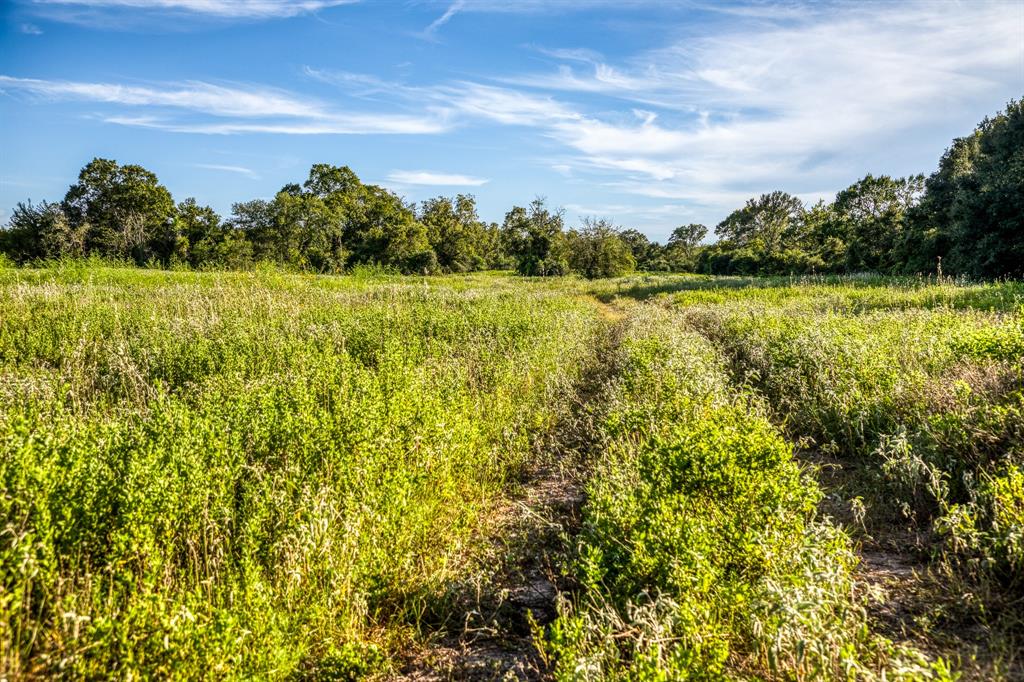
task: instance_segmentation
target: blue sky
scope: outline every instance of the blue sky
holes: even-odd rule
[[[756,3],[503,0],[352,2],[322,0],[5,0],[0,6],[0,221],[22,200],[60,199],[83,164],[98,155],[154,170],[179,201],[190,195],[228,215],[232,202],[272,196],[284,183],[302,181],[313,162],[350,165],[364,181],[386,185],[411,201],[461,192],[476,194],[482,218],[499,221],[508,207],[542,196],[565,209],[570,224],[585,215],[606,217],[663,241],[675,225],[696,221],[714,225],[751,195],[782,188],[810,201],[829,196],[869,172],[900,175],[932,171],[949,141],[1024,93],[1024,2]]]

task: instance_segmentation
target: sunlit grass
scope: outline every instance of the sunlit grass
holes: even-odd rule
[[[418,620],[465,565],[490,503],[532,458],[531,438],[549,427],[557,397],[573,379],[595,326],[593,307],[574,296],[488,277],[423,280],[373,276],[326,278],[280,273],[173,273],[70,265],[46,271],[0,270],[0,431],[3,529],[0,652],[4,669],[17,674],[141,677],[283,677],[295,672],[380,670],[415,632]]]
[[[561,618],[538,641],[562,679],[672,679],[719,677],[798,679],[951,677],[942,657],[894,644],[871,632],[857,583],[856,528],[841,528],[817,509],[824,492],[799,457],[811,453],[853,463],[871,522],[918,528],[934,539],[935,559],[973,617],[1011,603],[1022,587],[1024,408],[1022,295],[1020,284],[850,278],[755,279],[649,275],[593,282],[572,278],[532,279],[493,273],[443,277],[402,277],[369,267],[338,278],[264,268],[249,272],[169,272],[69,261],[43,269],[0,268],[0,664],[7,676],[280,678],[391,675],[410,645],[421,646],[439,621],[460,619],[450,598],[485,553],[492,514],[537,459],[568,408],[586,412],[570,421],[586,479],[582,526],[567,542],[574,592],[563,596]]]

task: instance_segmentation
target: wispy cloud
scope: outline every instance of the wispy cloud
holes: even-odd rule
[[[433,85],[412,85],[387,81],[371,75],[340,71],[322,70],[305,67],[304,71],[306,75],[319,81],[335,85],[345,90],[347,94],[378,100],[390,98],[421,109],[443,115],[447,118],[484,119],[508,125],[535,127],[562,120],[579,118],[579,114],[567,105],[546,94],[529,93],[504,87],[469,81],[462,81]]]
[[[194,81],[180,84],[136,85],[49,80],[0,76],[0,90],[13,90],[50,100],[78,100],[145,109],[156,112],[132,115],[121,113],[101,116],[102,120],[114,124],[185,133],[218,134],[267,133],[308,135],[321,134],[431,134],[445,131],[449,126],[439,114],[409,115],[389,113],[338,111],[315,99],[302,97],[282,90],[257,86],[221,85]],[[184,109],[192,116],[185,117],[170,115],[165,112]]]
[[[43,33],[42,29],[38,26],[34,24],[30,23],[22,23],[19,27],[20,32],[27,35],[42,35]]]
[[[465,12],[515,14],[569,14],[575,12],[599,9],[619,11],[629,10],[647,6],[666,6],[665,0],[574,0],[570,1],[534,0],[519,0],[512,2],[505,0],[469,0],[463,7]],[[683,9],[687,9],[697,3],[682,2],[674,4]],[[446,0],[435,0],[433,4],[444,5]]]
[[[428,39],[434,39],[437,31],[450,20],[454,16],[465,7],[465,0],[454,0],[448,7],[444,13],[430,24],[420,33],[420,37]]]
[[[599,55],[585,51],[545,50],[559,62],[553,72],[503,77],[506,85],[551,93],[560,102],[597,95],[642,104],[658,117],[640,111],[633,120],[601,103],[602,114],[581,114],[540,123],[548,135],[559,139],[578,154],[572,165],[626,174],[614,181],[616,189],[646,196],[690,200],[709,205],[735,204],[738,197],[783,186],[805,189],[810,196],[853,173],[863,173],[866,154],[884,159],[887,146],[917,127],[942,124],[980,98],[1019,95],[1023,85],[1024,13],[1015,3],[938,4],[925,2],[891,6],[833,6],[828,12],[754,12],[751,22],[739,21],[726,32],[639,54],[618,64],[606,64]]]
[[[446,105],[462,114],[494,121],[504,124],[526,126],[548,126],[554,123],[582,118],[573,108],[548,96],[529,94],[499,87],[470,82],[459,82],[451,85],[438,87],[432,93],[438,103]]]
[[[481,186],[489,182],[488,179],[468,175],[444,173],[429,171],[413,171],[397,170],[390,173],[387,177],[389,181],[400,184],[411,185],[444,186]]]
[[[136,106],[159,106],[194,110],[218,116],[324,118],[328,116],[326,109],[318,102],[298,97],[277,89],[248,86],[225,86],[195,81],[178,84],[166,84],[158,86],[145,86],[11,77],[0,75],[0,88],[21,90],[50,99],[71,99]]]
[[[222,18],[251,19],[284,18],[312,12],[331,7],[352,3],[357,0],[34,0],[36,5],[68,6],[98,9],[126,9],[152,11],[170,11],[190,13]]]
[[[564,146],[564,157],[547,164],[561,174],[589,172],[613,191],[672,200],[725,212],[753,194],[780,188],[812,196],[833,192],[862,173],[880,170],[865,164],[891,159],[890,147],[918,128],[943,125],[981,99],[1018,96],[1022,88],[1024,13],[1013,3],[938,4],[921,2],[889,6],[836,5],[794,13],[791,7],[737,13],[725,31],[680,41],[609,64],[598,52],[577,48],[540,50],[556,62],[554,72],[502,75],[488,83],[467,80],[429,85],[408,85],[355,74],[306,71],[347,91],[375,99],[427,107],[462,125],[487,122],[522,127]]]
[[[255,180],[260,179],[259,175],[251,169],[246,167],[231,165],[198,163],[193,166],[200,168],[237,174],[245,176]]]
[[[305,135],[359,135],[382,134],[434,134],[446,131],[445,125],[441,122],[409,116],[381,115],[338,115],[318,121],[247,123],[243,122],[204,122],[192,123],[176,121],[147,116],[112,116],[102,119],[108,123],[180,133],[219,135],[254,134]]]
[[[923,129],[943,131],[936,139],[948,142],[950,132],[1024,91],[1024,12],[1018,2],[938,3],[926,0],[898,4],[850,3],[720,6],[693,1],[664,12],[726,12],[698,34],[684,21],[656,34],[673,36],[666,43],[628,55],[612,44],[601,52],[579,45],[580,36],[567,31],[568,48],[529,47],[533,64],[548,63],[519,73],[487,73],[485,59],[458,80],[389,80],[381,75],[306,68],[303,73],[318,96],[249,84],[184,81],[172,83],[103,83],[0,77],[0,89],[29,98],[101,103],[99,118],[112,123],[180,133],[228,134],[434,134],[462,128],[482,128],[512,148],[517,142],[542,145],[542,151],[528,150],[537,165],[566,177],[568,185],[596,187],[611,196],[588,202],[584,190],[576,199],[581,207],[621,207],[629,215],[640,216],[643,201],[681,210],[723,214],[753,194],[781,188],[809,197],[835,191],[865,172],[887,172],[902,155],[892,149]],[[301,2],[202,0],[41,0],[46,6],[162,9],[218,17],[290,16],[337,4],[321,0]],[[455,17],[472,12],[571,12],[578,3],[437,0],[437,17],[422,33],[433,36]],[[480,186],[483,178],[427,171],[394,171],[388,180],[405,185]],[[336,86],[335,98],[323,93],[325,82]],[[614,4],[595,0],[586,6]],[[400,73],[430,73],[426,68]]]

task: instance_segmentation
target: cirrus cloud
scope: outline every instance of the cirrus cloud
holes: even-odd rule
[[[16,91],[50,101],[75,100],[145,109],[149,112],[141,115],[113,114],[98,117],[108,123],[182,133],[219,134],[271,133],[305,135],[328,134],[434,134],[449,129],[444,117],[435,112],[422,115],[410,115],[388,112],[339,111],[316,99],[300,96],[280,89],[238,84],[228,86],[197,81],[152,85],[142,85],[19,78],[0,75],[0,91]],[[167,113],[183,110],[189,115],[184,116]]]
[[[283,18],[314,12],[323,9],[351,3],[357,0],[34,0],[36,5],[65,6],[95,9],[123,9],[153,11],[175,11],[224,18],[248,19]]]
[[[489,182],[489,179],[467,175],[426,171],[417,171],[397,170],[392,172],[386,177],[390,181],[398,184],[411,185],[440,186],[481,186]]]

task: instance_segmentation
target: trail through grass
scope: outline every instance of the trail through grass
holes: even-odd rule
[[[321,277],[280,273],[173,273],[69,263],[45,270],[0,269],[0,678],[392,679],[935,679],[1019,677],[1024,556],[1024,291],[1018,283],[979,284],[862,278],[810,281],[646,276],[598,282],[485,275],[423,278],[379,276]]]
[[[491,551],[478,555],[476,568],[454,586],[456,599],[445,623],[439,623],[405,672],[408,679],[545,679],[551,674],[550,665],[543,658],[537,635],[557,617],[557,596],[575,588],[565,568],[568,544],[578,534],[586,464],[593,454],[595,406],[599,394],[614,376],[616,366],[612,362],[622,335],[624,315],[618,309],[586,296],[601,322],[576,383],[558,398],[558,415],[548,432],[535,442],[536,458],[508,500],[496,509],[492,524],[479,541]]]
[[[428,281],[408,279],[366,281],[278,274],[182,274],[72,267],[53,271],[0,270],[0,427],[3,535],[0,661],[10,676],[218,677],[347,676],[385,672],[445,605],[451,583],[461,578],[482,528],[506,487],[532,465],[533,440],[551,427],[557,397],[574,382],[596,326],[592,306],[554,290],[486,278]]]
[[[817,468],[827,496],[819,506],[855,536],[861,560],[853,575],[868,611],[868,625],[876,632],[931,656],[951,659],[970,677],[986,679],[1024,675],[1020,658],[1021,539],[1024,535],[1024,496],[1019,485],[1024,448],[1022,408],[1023,292],[1018,283],[990,284],[940,283],[862,279],[797,281],[678,279],[662,278],[614,288],[680,313],[682,326],[694,329],[723,352],[733,385],[749,387],[765,398],[766,414],[798,445],[797,456]]]

